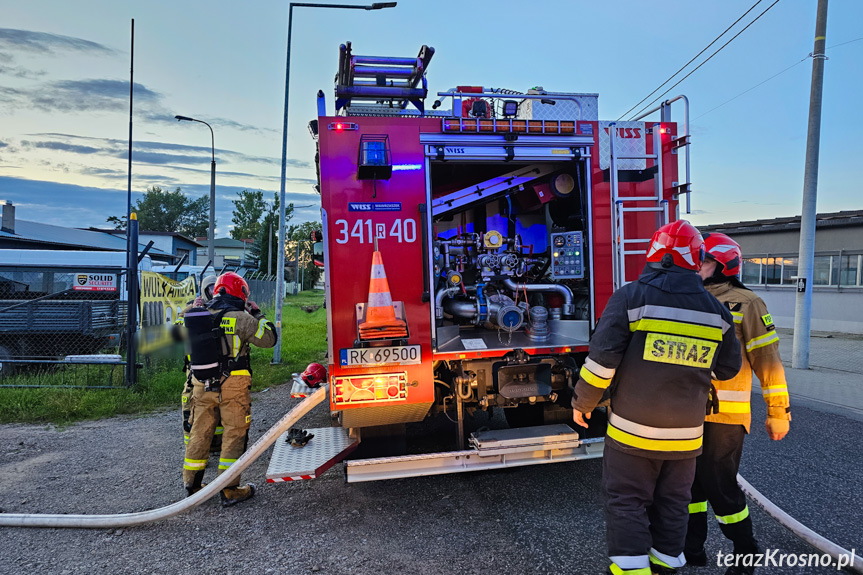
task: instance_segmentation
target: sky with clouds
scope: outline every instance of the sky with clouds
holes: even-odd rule
[[[106,217],[125,214],[129,123],[130,19],[135,18],[135,92],[132,190],[136,197],[150,186],[179,187],[193,198],[209,193],[210,131],[202,124],[174,121],[177,114],[204,119],[214,127],[217,164],[217,235],[227,235],[236,192],[245,189],[264,190],[268,200],[279,187],[288,2],[261,0],[252,3],[172,1],[57,0],[0,1],[0,198],[18,204],[18,218],[79,227],[104,225]],[[599,92],[600,118],[614,120],[646,95],[748,9],[756,0],[645,2],[641,0],[436,1],[400,0],[397,8],[377,11],[296,8],[294,14],[287,200],[298,206],[296,221],[318,219],[319,197],[314,190],[314,145],[305,126],[315,115],[315,93],[323,88],[332,114],[332,86],[340,43],[351,40],[356,53],[414,57],[422,43],[437,48],[427,76],[433,92],[467,84],[523,91],[538,84],[554,92]],[[815,0],[781,0],[756,23],[672,92],[686,94],[692,102],[693,223],[713,223],[799,214],[801,203],[815,11]],[[863,73],[863,1],[830,0],[818,211],[863,209],[863,199],[856,171],[863,117],[858,101]],[[744,24],[773,3],[765,0],[750,13]]]

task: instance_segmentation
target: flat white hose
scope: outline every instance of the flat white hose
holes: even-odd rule
[[[770,501],[745,480],[742,476],[738,474],[737,480],[745,494],[754,501],[766,512],[783,526],[805,542],[823,553],[830,555],[835,561],[839,561],[840,556],[844,557],[843,561],[849,561],[849,565],[844,568],[854,573],[863,574],[863,558],[847,550],[816,533],[789,515]]]
[[[180,501],[164,507],[140,512],[109,515],[39,514],[22,514],[0,513],[0,527],[84,528],[101,529],[127,527],[162,520],[189,510],[201,504],[225,487],[270,447],[282,434],[293,426],[314,407],[323,401],[327,393],[327,386],[323,385],[294,407],[261,437],[227,470],[195,494]]]

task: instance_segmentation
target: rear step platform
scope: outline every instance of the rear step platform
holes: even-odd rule
[[[346,478],[348,483],[497,469],[547,463],[554,463],[602,457],[604,437],[580,440],[578,434],[565,424],[556,424],[522,428],[482,431],[471,434],[469,442],[473,449],[460,451],[347,461],[346,466]]]
[[[275,444],[266,476],[267,482],[272,483],[311,479],[315,479],[352,452],[359,444],[359,440],[350,436],[348,430],[340,427],[308,429],[305,430],[315,436],[303,447],[293,447],[286,441],[289,432],[283,433]]]

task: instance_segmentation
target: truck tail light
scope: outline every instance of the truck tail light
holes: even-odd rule
[[[353,376],[335,377],[332,389],[332,395],[333,403],[337,405],[378,403],[383,402],[405,400],[407,395],[407,372],[371,374]]]
[[[332,131],[340,132],[345,131],[354,131],[358,130],[358,124],[351,122],[336,122],[328,124],[328,129]]]

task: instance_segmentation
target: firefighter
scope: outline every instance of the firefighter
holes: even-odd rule
[[[189,367],[190,357],[187,353],[184,368],[187,378],[181,396],[181,405],[182,423],[184,438],[184,444],[188,445],[191,428],[192,402],[193,385],[191,371]],[[213,296],[213,288],[218,278],[214,275],[208,275],[201,282],[201,293],[189,306],[180,313],[177,321],[177,325],[183,325],[183,316],[188,308],[202,306],[210,301]],[[217,408],[216,413],[217,424],[210,450],[211,454],[220,452],[223,429],[220,422]]]
[[[605,498],[606,534],[612,575],[642,575],[674,573],[685,564],[684,551],[691,483],[694,477],[696,456],[701,452],[703,423],[711,389],[711,370],[720,378],[731,378],[741,367],[740,349],[735,340],[731,313],[706,291],[697,272],[703,261],[703,238],[696,228],[683,219],[663,226],[653,235],[647,254],[647,265],[639,278],[613,293],[599,321],[573,393],[573,420],[581,427],[607,391],[610,396],[604,454],[602,486]]]
[[[758,552],[746,499],[736,480],[745,436],[749,432],[751,422],[750,401],[753,370],[761,383],[762,393],[767,406],[766,431],[772,440],[782,440],[789,431],[791,417],[786,379],[779,353],[779,339],[772,319],[763,300],[747,288],[738,278],[741,259],[741,247],[724,233],[705,234],[706,260],[699,273],[707,290],[731,312],[743,360],[741,369],[733,378],[713,381],[718,397],[718,413],[708,415],[705,422],[703,452],[697,459],[685,550],[685,556],[690,564],[701,566],[707,565],[707,557],[703,546],[708,532],[707,506],[709,502],[724,535],[733,542],[734,552],[739,559],[726,571],[726,575],[751,575],[754,570],[752,557],[747,561],[745,556]]]
[[[228,469],[245,452],[251,419],[251,370],[249,354],[250,345],[267,348],[275,346],[277,340],[275,328],[253,301],[249,300],[249,289],[245,279],[230,271],[218,277],[214,287],[214,298],[203,308],[187,309],[184,319],[191,345],[191,368],[193,376],[193,412],[190,439],[186,448],[183,472],[184,486],[189,496],[201,489],[209,448],[218,422],[216,413],[220,414],[224,430],[218,468],[220,473]],[[253,497],[255,493],[255,484],[249,483],[241,486],[238,477],[220,493],[223,506],[229,506]]]

